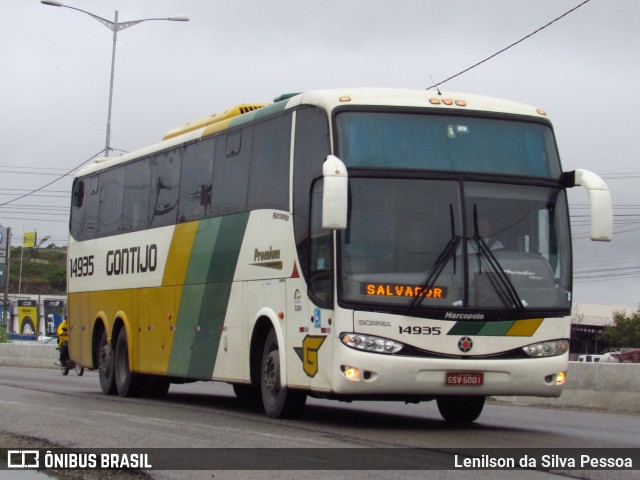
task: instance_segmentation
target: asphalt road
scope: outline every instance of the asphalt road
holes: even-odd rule
[[[302,452],[319,452],[326,448],[342,449],[328,452],[339,460],[339,470],[327,470],[326,462],[331,462],[331,455],[318,456],[322,471],[313,471],[313,463],[305,470],[276,471],[248,470],[180,471],[152,470],[147,473],[153,478],[235,478],[354,478],[455,478],[484,479],[517,477],[522,480],[561,477],[603,479],[608,478],[625,479],[638,478],[638,470],[613,472],[604,470],[542,472],[535,470],[501,471],[489,470],[405,470],[423,465],[439,469],[452,464],[452,456],[461,449],[517,449],[518,455],[535,449],[572,448],[580,449],[599,448],[639,448],[640,416],[489,403],[477,422],[469,425],[452,425],[442,421],[434,402],[409,405],[398,402],[359,402],[351,404],[310,399],[301,418],[293,420],[274,420],[265,416],[259,408],[239,402],[228,384],[198,383],[173,386],[164,400],[132,399],[101,395],[96,372],[88,372],[78,378],[73,371],[65,378],[56,370],[1,367],[0,372],[0,433],[37,439],[58,446],[73,448],[233,448],[278,449],[275,461],[287,463],[294,447]],[[406,458],[406,465],[392,470],[370,471],[362,468],[382,468],[391,448],[404,448],[393,453],[392,466]],[[247,450],[259,465],[266,450]],[[363,455],[357,450],[363,447],[375,447],[374,454]],[[354,465],[347,475],[345,465]],[[418,454],[408,449],[421,449]],[[4,448],[16,448],[8,443]]]

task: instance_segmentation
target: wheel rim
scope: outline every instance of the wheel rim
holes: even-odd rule
[[[266,390],[270,398],[274,401],[277,399],[280,392],[279,363],[279,357],[278,350],[273,350],[267,355],[265,363],[263,367],[263,379]]]

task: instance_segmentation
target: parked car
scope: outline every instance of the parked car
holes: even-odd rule
[[[640,349],[622,349],[619,355],[619,359],[620,363],[640,363]]]
[[[620,363],[619,357],[620,353],[619,351],[614,351],[612,352],[608,352],[606,353],[601,356],[600,363]]]
[[[580,355],[578,358],[578,362],[597,363],[601,361],[601,359],[602,355],[590,354],[583,354],[585,355]]]

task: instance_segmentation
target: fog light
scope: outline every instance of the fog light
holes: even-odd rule
[[[360,371],[358,368],[354,367],[342,366],[342,370],[346,378],[353,381],[359,381],[360,377]]]
[[[562,372],[558,374],[556,378],[556,385],[561,385],[565,383],[567,375],[566,376],[566,372]]]

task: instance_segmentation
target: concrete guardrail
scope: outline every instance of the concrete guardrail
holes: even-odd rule
[[[565,407],[586,408],[617,412],[640,413],[640,364],[618,363],[592,363],[570,362],[567,379],[562,395],[558,398],[520,397],[496,397],[497,400],[525,404]]]
[[[56,343],[18,342],[20,343],[6,343],[0,344],[0,366],[28,367],[35,368],[58,368],[54,362],[58,360],[59,354]]]

